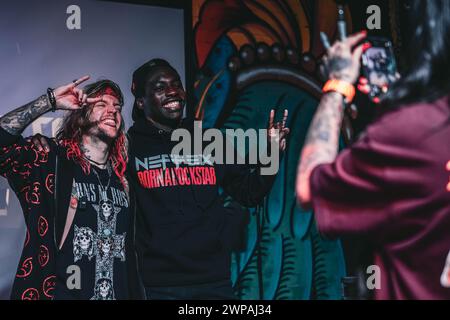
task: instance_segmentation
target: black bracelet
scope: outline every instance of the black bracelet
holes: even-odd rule
[[[52,88],[48,88],[47,90],[47,94],[51,105],[52,107],[52,112],[55,112],[56,110],[56,100],[53,89]]]

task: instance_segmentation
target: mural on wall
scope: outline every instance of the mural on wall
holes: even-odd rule
[[[312,212],[303,210],[296,205],[294,186],[298,161],[308,128],[320,99],[322,83],[318,74],[318,65],[324,52],[319,36],[319,31],[325,31],[332,40],[336,34],[336,5],[334,0],[310,0],[193,0],[194,45],[196,62],[196,75],[195,90],[196,100],[195,117],[203,120],[203,126],[235,129],[266,128],[270,109],[276,109],[276,118],[281,119],[284,108],[289,110],[288,126],[291,130],[288,147],[280,163],[280,170],[273,188],[263,205],[249,212],[250,220],[247,228],[244,248],[233,255],[232,278],[236,294],[243,299],[342,299],[341,279],[345,274],[345,264],[340,241],[330,241],[322,238],[317,231]],[[350,13],[347,8],[348,27],[351,32]]]

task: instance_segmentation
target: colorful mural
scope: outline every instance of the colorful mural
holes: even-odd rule
[[[291,129],[287,150],[281,162],[279,174],[272,190],[262,206],[250,211],[250,223],[245,231],[246,239],[244,247],[233,255],[232,278],[236,294],[243,299],[342,299],[341,279],[345,274],[345,265],[340,241],[325,240],[318,234],[312,212],[303,210],[296,205],[294,186],[299,155],[304,142],[307,130],[320,98],[322,84],[318,72],[319,61],[325,50],[319,41],[319,32],[324,31],[333,39],[336,33],[336,5],[334,0],[309,0],[193,0],[193,19],[195,55],[197,68],[195,86],[196,103],[195,116],[203,121],[203,127],[236,128],[265,128],[270,110],[275,108],[277,116],[281,118],[284,108],[289,110],[288,125]],[[348,24],[351,33],[350,10],[346,9]]]

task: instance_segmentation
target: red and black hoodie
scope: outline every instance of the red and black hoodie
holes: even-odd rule
[[[210,283],[230,279],[231,252],[240,234],[245,231],[246,216],[243,211],[224,207],[223,198],[220,193],[220,189],[244,206],[253,207],[259,204],[270,190],[276,176],[261,176],[257,167],[254,171],[249,166],[216,164],[209,162],[207,156],[192,154],[183,159],[172,155],[172,149],[178,142],[171,142],[171,133],[158,129],[146,119],[138,119],[128,132],[130,143],[129,174],[136,193],[137,220],[136,241],[140,274],[146,287],[170,286],[184,286]],[[185,128],[192,131],[192,126]]]

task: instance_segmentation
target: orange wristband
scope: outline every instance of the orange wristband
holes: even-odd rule
[[[333,91],[341,94],[345,97],[346,103],[350,103],[353,99],[356,93],[355,87],[351,84],[345,81],[333,79],[331,79],[326,82],[323,88],[323,92],[326,93]]]

